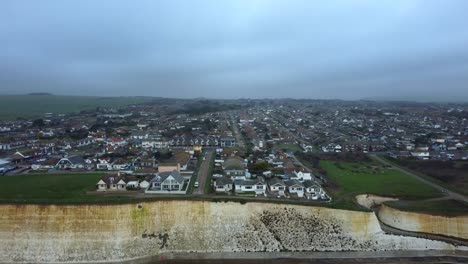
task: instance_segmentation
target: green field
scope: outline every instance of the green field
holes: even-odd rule
[[[460,201],[454,200],[439,200],[435,201],[398,201],[386,202],[388,206],[395,208],[405,211],[414,211],[433,214],[450,215],[464,215],[468,214],[468,203]]]
[[[464,195],[468,195],[468,161],[450,161],[428,160],[400,159],[394,159],[387,156],[380,156],[394,165],[414,173],[424,178],[455,192],[460,193]]]
[[[375,163],[367,162],[356,163],[328,161],[322,160],[319,166],[325,170],[329,181],[327,189],[331,194],[334,199],[333,203],[336,207],[354,209],[356,206],[354,202],[354,197],[358,194],[362,194],[366,193],[387,196],[397,197],[403,199],[414,200],[432,198],[441,196],[439,191],[417,180],[392,169],[383,168]]]
[[[111,197],[87,195],[87,191],[95,190],[96,183],[98,182],[102,174],[88,173],[90,174],[40,174],[12,176],[0,176],[0,202],[27,202],[50,203],[74,203],[112,200],[128,200],[131,198],[125,197]]]
[[[23,118],[29,118],[44,117],[44,113],[55,113],[53,114],[78,112],[84,110],[89,110],[94,109],[97,107],[119,107],[132,104],[137,104],[147,102],[152,99],[149,97],[108,97],[74,96],[30,95],[0,95],[0,120],[13,120],[20,117]]]

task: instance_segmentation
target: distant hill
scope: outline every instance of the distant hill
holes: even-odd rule
[[[44,93],[38,92],[40,93],[30,93],[26,95],[41,96],[51,96],[54,94],[48,93]]]
[[[368,97],[360,99],[361,100],[372,101],[385,101],[392,102],[390,101],[418,102],[428,102],[447,103],[451,102],[456,103],[467,103],[468,101],[468,97],[463,97],[447,96],[443,95],[439,96],[427,96],[421,95],[423,96],[390,96]]]
[[[134,104],[139,104],[148,102],[152,100],[152,98],[146,97],[108,97],[86,96],[63,96],[44,93],[33,93],[28,95],[0,95],[0,120],[13,120],[17,118],[36,118],[43,117],[45,113],[51,113],[55,114],[75,112],[79,112],[83,110],[87,110],[96,109],[96,107],[119,107]]]

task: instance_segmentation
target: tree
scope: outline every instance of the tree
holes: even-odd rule
[[[253,173],[251,174],[260,174],[269,169],[269,165],[268,162],[264,161],[260,162],[257,162],[248,169]]]
[[[43,120],[44,119],[37,119],[33,121],[32,126],[35,127],[43,127],[45,124]]]

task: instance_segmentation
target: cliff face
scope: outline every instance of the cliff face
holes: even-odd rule
[[[338,210],[316,207],[255,203],[221,203],[194,201],[160,201],[136,204],[104,206],[98,205],[66,206],[12,205],[0,205],[0,262],[38,262],[97,261],[127,259],[173,252],[260,251],[294,251],[311,250],[322,251],[339,250],[445,249],[454,249],[451,245],[441,242],[415,238],[402,237],[383,234],[374,213]]]
[[[432,215],[428,214],[407,212],[392,208],[384,204],[378,212],[379,218],[383,223],[396,228],[409,231],[429,233],[461,238],[468,239],[468,215],[463,216],[449,217]]]

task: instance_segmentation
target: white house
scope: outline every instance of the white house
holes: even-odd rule
[[[66,157],[59,160],[55,166],[58,169],[83,169],[85,166],[85,162],[83,158],[79,156],[75,156],[71,157]]]
[[[303,182],[305,194],[306,194],[307,198],[311,199],[316,200],[323,197],[324,193],[323,189],[317,184],[312,181],[308,180]]]
[[[309,172],[298,171],[294,171],[293,174],[295,179],[299,180],[301,182],[309,180],[312,180],[312,174]]]
[[[272,178],[268,180],[268,184],[269,192],[274,193],[278,193],[279,196],[284,196],[285,192],[287,188],[286,184],[281,179],[277,178]]]
[[[266,193],[266,187],[267,187],[263,178],[264,177],[258,177],[257,179],[249,180],[245,180],[237,179],[239,180],[234,180],[235,192],[241,193],[244,192],[253,192],[257,195]]]
[[[144,179],[139,183],[139,187],[142,189],[147,189],[149,186],[149,181],[146,179]]]
[[[288,187],[288,190],[290,194],[297,194],[298,197],[303,197],[304,195],[304,185],[300,182],[296,180],[292,179],[294,180],[289,180],[285,182]]]
[[[218,192],[231,192],[233,188],[233,183],[232,179],[225,177],[220,177],[222,178],[218,178],[214,181],[215,191]]]
[[[126,191],[127,181],[128,181],[126,178],[119,175],[106,175],[100,179],[96,185],[97,189],[97,191],[105,191],[109,190],[114,191]]]
[[[107,160],[103,159],[98,159],[96,163],[96,168],[99,170],[111,170],[112,166],[111,165]]]
[[[185,181],[183,177],[178,171],[174,170],[170,172],[161,172],[157,174],[154,178],[150,180],[149,186],[145,191],[145,193],[185,193],[185,190],[183,190],[183,186]]]
[[[129,165],[128,162],[122,159],[118,159],[116,160],[112,163],[111,168],[113,170],[121,170],[125,169]]]

